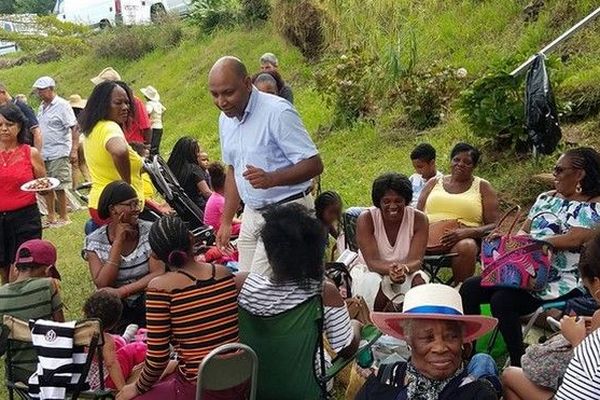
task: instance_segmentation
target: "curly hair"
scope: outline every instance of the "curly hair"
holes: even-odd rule
[[[372,191],[371,195],[373,204],[376,208],[381,208],[381,200],[385,195],[387,191],[392,190],[405,200],[406,205],[410,204],[413,196],[412,185],[409,179],[404,175],[394,172],[390,172],[381,175],[374,180],[372,187]]]
[[[600,153],[589,147],[580,147],[578,148],[572,149],[564,153],[565,157],[568,157],[575,168],[579,168],[585,171],[585,175],[580,183],[581,185],[582,193],[587,196],[595,197],[600,195]]]
[[[273,279],[277,282],[293,281],[304,287],[312,280],[322,281],[324,272],[323,260],[327,241],[327,237],[320,221],[313,217],[306,208],[301,205],[293,203],[269,208],[264,214],[265,223],[261,231],[261,235],[269,262],[273,270]]]
[[[412,151],[410,155],[410,160],[421,160],[427,162],[429,162],[436,159],[436,150],[431,144],[427,143],[421,143],[415,147]]]
[[[83,307],[83,311],[86,318],[96,318],[100,320],[104,330],[111,330],[119,321],[123,311],[123,305],[118,295],[110,291],[100,289],[91,295],[86,301]]]

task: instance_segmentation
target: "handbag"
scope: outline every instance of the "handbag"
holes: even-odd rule
[[[560,385],[569,363],[573,356],[574,352],[573,347],[562,334],[557,334],[541,344],[535,344],[527,347],[525,354],[521,357],[521,363],[523,371],[526,377],[534,383],[552,390],[556,391]]]
[[[451,219],[449,220],[444,220],[436,222],[429,224],[429,231],[426,251],[429,253],[434,254],[447,252],[450,248],[442,244],[441,240],[443,236],[447,233],[458,229],[464,226],[456,219]]]
[[[481,251],[481,262],[482,266],[481,285],[487,287],[499,287],[518,288],[533,291],[541,291],[547,286],[551,269],[552,247],[548,242],[534,239],[529,235],[513,235],[514,228],[520,216],[520,206],[515,206],[506,212],[492,232],[482,240]],[[502,224],[511,214],[515,214],[507,234],[500,235],[498,231]],[[533,217],[532,221],[539,216],[549,212],[540,212]]]

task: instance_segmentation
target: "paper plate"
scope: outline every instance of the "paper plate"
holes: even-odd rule
[[[50,177],[43,177],[27,182],[20,187],[21,191],[32,192],[39,192],[51,190],[59,186],[60,182],[58,179]]]

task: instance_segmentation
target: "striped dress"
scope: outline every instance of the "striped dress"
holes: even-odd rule
[[[555,397],[556,400],[585,400],[600,399],[600,330],[595,330],[584,339],[578,346],[574,348],[574,355],[568,366],[561,385]]]
[[[213,278],[206,280],[197,280],[188,287],[170,292],[157,291],[148,289],[146,295],[148,349],[143,370],[137,382],[137,388],[140,393],[147,392],[158,381],[168,362],[170,353],[169,344],[173,345],[179,357],[179,372],[188,382],[194,382],[197,376],[199,364],[208,353],[217,347],[224,344],[238,342],[237,294],[234,279],[232,275],[223,278],[215,279],[213,265]]]

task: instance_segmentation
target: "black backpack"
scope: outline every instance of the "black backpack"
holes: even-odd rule
[[[554,97],[545,65],[545,56],[539,53],[534,60],[527,74],[526,85],[526,103],[525,107],[526,123],[526,131],[530,141],[537,153],[548,155],[553,153],[557,146],[562,136],[558,120],[558,116]]]

